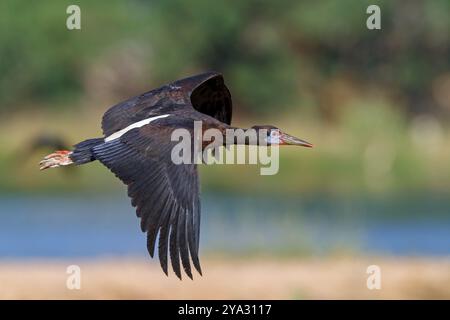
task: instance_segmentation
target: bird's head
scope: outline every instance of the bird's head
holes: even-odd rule
[[[266,145],[293,145],[306,147],[310,148],[314,146],[310,143],[283,132],[278,128],[274,126],[270,125],[257,125],[252,127],[257,133],[258,137],[264,137]],[[260,144],[260,141],[257,142]]]

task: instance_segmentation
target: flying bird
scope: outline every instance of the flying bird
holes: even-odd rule
[[[193,135],[194,121],[201,121],[203,129],[216,128],[225,136],[227,129],[236,129],[231,126],[232,110],[232,102],[230,93],[220,73],[209,72],[176,81],[127,100],[111,107],[104,115],[102,121],[103,137],[86,140],[75,145],[73,150],[59,150],[45,157],[40,163],[40,170],[69,165],[81,165],[97,160],[111,170],[128,188],[128,194],[139,218],[142,231],[147,233],[147,247],[150,257],[154,256],[156,242],[161,267],[168,276],[168,255],[175,275],[181,279],[181,266],[192,280],[191,262],[200,275],[202,274],[199,258],[200,218],[199,180],[196,163],[175,164],[171,159],[171,150],[177,142],[171,140],[171,134],[176,129],[183,128]],[[247,139],[244,144],[297,145],[307,147],[313,147],[310,143],[282,132],[274,126],[254,126],[255,131],[266,130],[266,138],[264,143],[258,138],[256,142],[251,142]],[[273,131],[277,132],[276,140],[273,137]]]

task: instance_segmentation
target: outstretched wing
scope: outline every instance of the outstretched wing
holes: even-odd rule
[[[207,73],[178,81],[182,83],[194,82],[194,85],[185,84],[187,88],[193,87],[189,94],[192,106],[196,110],[229,125],[231,124],[232,112],[232,102],[230,93],[224,82],[223,76],[221,74],[213,73]]]
[[[143,232],[147,232],[147,246],[149,253],[153,258],[157,235],[159,232],[159,240],[158,251],[161,267],[168,275],[168,251],[174,272],[181,280],[180,260],[187,275],[192,279],[190,260],[201,275],[201,269],[198,256],[199,244],[200,216],[199,185],[197,169],[195,164],[174,164],[171,160],[171,149],[176,142],[169,141],[173,128],[152,124],[131,130],[119,138],[94,147],[93,152],[96,158],[107,167],[128,186],[128,194],[132,200],[132,205],[136,207],[137,216],[141,218],[141,228]]]
[[[224,80],[221,74],[213,72],[209,72],[182,79],[132,98],[115,105],[105,112],[102,121],[102,128],[106,137],[136,122],[155,115],[171,113],[180,108],[193,108],[199,112],[206,114],[218,120],[227,124],[231,124],[232,110],[232,104],[230,92],[224,83]]]

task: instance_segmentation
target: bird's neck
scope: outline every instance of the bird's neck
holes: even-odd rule
[[[224,145],[258,145],[260,138],[257,131],[253,128],[247,128],[249,129],[234,127],[230,126],[223,131],[223,137]]]

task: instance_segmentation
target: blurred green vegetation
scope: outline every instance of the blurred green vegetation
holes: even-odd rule
[[[70,143],[100,135],[100,117],[109,105],[178,78],[209,70],[222,71],[233,96],[236,125],[250,126],[256,123],[271,123],[317,145],[313,150],[286,148],[281,150],[280,173],[274,176],[260,176],[256,166],[202,166],[202,185],[209,190],[297,194],[323,192],[341,195],[365,193],[378,194],[425,192],[448,194],[450,187],[450,145],[448,120],[450,115],[450,1],[367,1],[341,0],[304,1],[292,0],[268,1],[180,1],[41,1],[37,2],[4,0],[0,4],[0,150],[0,189],[4,191],[66,191],[70,190],[105,191],[120,185],[111,174],[97,164],[69,170],[38,172],[36,163],[45,152],[27,153],[27,143],[40,134],[60,135]],[[366,7],[375,3],[381,7],[382,29],[375,32],[366,28]],[[81,30],[66,30],[66,7],[75,3],[81,7]]]

